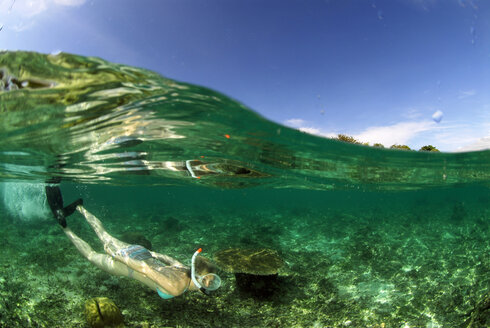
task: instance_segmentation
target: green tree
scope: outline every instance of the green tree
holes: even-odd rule
[[[438,152],[440,151],[435,147],[431,145],[427,145],[422,147],[418,150],[421,151]]]
[[[338,134],[336,139],[340,141],[355,144],[361,144],[361,142],[360,142],[351,136],[349,136],[342,134]]]
[[[384,148],[384,145],[380,143],[377,143],[373,144],[373,147]]]
[[[412,150],[411,149],[410,147],[406,145],[401,145],[395,144],[389,147],[392,149],[408,150]]]

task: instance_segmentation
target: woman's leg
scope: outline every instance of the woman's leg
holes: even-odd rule
[[[65,233],[82,255],[88,259],[94,265],[110,274],[118,276],[125,276],[136,280],[148,286],[151,290],[155,291],[158,286],[155,282],[142,273],[135,271],[123,263],[118,261],[110,255],[98,253],[93,250],[90,245],[79,237],[69,228],[63,228]]]
[[[117,251],[124,248],[125,248],[131,245],[121,241],[113,237],[107,233],[100,220],[98,219],[92,214],[86,210],[83,206],[79,205],[77,209],[86,219],[102,242],[104,246],[105,251],[111,256],[115,256]]]
[[[95,252],[88,243],[87,243],[79,237],[69,228],[63,228],[65,233],[75,246],[82,255],[99,268],[111,274],[119,276],[130,276],[132,271],[128,266],[116,260],[107,254],[103,254]]]

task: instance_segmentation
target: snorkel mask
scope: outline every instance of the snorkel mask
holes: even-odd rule
[[[202,248],[200,248],[192,255],[191,266],[191,278],[195,286],[202,292],[207,295],[210,295],[210,292],[218,289],[221,284],[221,280],[219,276],[215,274],[211,273],[201,276],[196,277],[195,266],[195,261],[197,256],[202,252]],[[204,286],[205,279],[209,279],[211,283],[207,286]]]

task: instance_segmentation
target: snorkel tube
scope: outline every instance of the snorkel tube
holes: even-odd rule
[[[196,277],[195,266],[195,261],[197,256],[202,252],[202,248],[200,248],[193,254],[191,262],[191,277],[192,281],[197,288],[206,295],[210,296],[210,291],[214,291],[214,290],[218,289],[221,283],[221,279],[216,275],[212,273],[209,273],[204,276],[205,277],[209,275],[214,276],[213,282],[212,286],[210,286],[207,288],[202,285],[198,280]],[[199,277],[199,280],[202,280],[203,277]]]
[[[191,278],[195,286],[202,292],[207,295],[206,290],[202,286],[197,280],[195,274],[195,260],[197,256],[198,255],[202,252],[202,248],[200,248],[193,254],[191,262]]]
[[[185,162],[186,168],[193,178],[198,178],[195,174],[192,168],[191,164],[191,160],[186,160]],[[200,250],[202,251],[201,247]],[[198,249],[198,251],[197,254],[199,251]],[[196,255],[195,253],[194,255]]]

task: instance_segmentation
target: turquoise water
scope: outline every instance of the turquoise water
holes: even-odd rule
[[[147,70],[109,63],[103,60],[65,54],[53,55],[19,52],[0,53],[1,82],[0,103],[1,118],[0,174],[3,202],[0,208],[2,248],[0,286],[0,326],[87,327],[83,311],[85,301],[96,296],[110,297],[121,310],[127,327],[486,327],[490,316],[485,304],[489,297],[490,273],[490,151],[454,154],[401,151],[364,147],[311,136],[268,121],[232,99],[208,89],[166,79]],[[188,264],[194,251],[201,246],[209,259],[225,248],[262,249],[275,249],[284,261],[273,290],[267,297],[237,287],[234,273],[220,271],[224,286],[212,297],[190,292],[166,302],[133,280],[109,275],[93,266],[79,254],[50,215],[44,200],[44,181],[52,177],[62,178],[61,188],[67,202],[83,196],[86,208],[100,218],[109,232],[118,238],[129,232],[139,232],[152,244],[152,248]],[[98,251],[104,250],[80,214],[70,216],[67,224]]]

